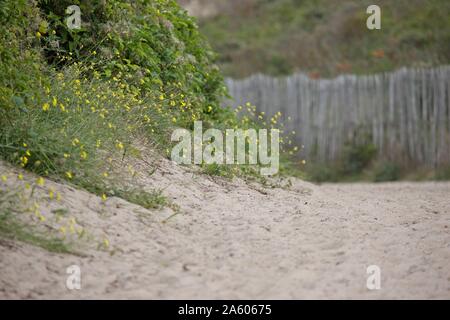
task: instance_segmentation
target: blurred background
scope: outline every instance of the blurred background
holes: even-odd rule
[[[448,66],[450,59],[450,0],[382,0],[378,1],[338,0],[178,0],[197,19],[200,30],[218,54],[217,62],[224,74],[232,99],[226,102],[233,107],[242,106],[249,102],[267,117],[280,111],[287,130],[295,133],[294,141],[301,147],[297,157],[304,164],[302,168],[312,180],[325,181],[372,179],[378,181],[405,179],[450,179],[450,72]],[[367,7],[376,3],[381,9],[381,30],[370,30],[366,27]]]
[[[178,0],[190,13],[198,18],[200,29],[219,55],[219,63],[226,76],[237,78],[245,77],[260,72],[272,75],[286,75],[297,71],[312,72],[318,77],[328,77],[348,72],[365,74],[392,70],[404,66],[427,66],[448,63],[450,56],[450,0],[382,0],[378,1],[348,0]],[[366,28],[366,9],[371,3],[380,6],[382,13],[382,29],[378,31],[371,31]]]

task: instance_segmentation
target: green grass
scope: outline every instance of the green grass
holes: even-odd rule
[[[4,238],[19,241],[39,247],[50,252],[73,254],[74,250],[66,243],[61,238],[53,237],[45,233],[38,231],[30,225],[27,225],[18,221],[11,212],[5,212],[0,214],[0,238]]]
[[[0,36],[0,112],[0,158],[29,170],[41,176],[61,179],[99,195],[115,195],[148,208],[160,208],[168,203],[160,193],[129,188],[135,183],[134,174],[117,174],[118,167],[127,168],[130,159],[140,157],[133,146],[134,142],[144,137],[158,153],[165,155],[170,147],[170,133],[176,127],[189,127],[194,119],[211,123],[227,119],[236,122],[234,115],[220,108],[219,103],[225,92],[220,74],[213,64],[214,55],[198,32],[192,19],[173,1],[144,1],[140,2],[119,0],[104,2],[80,1],[80,6],[86,26],[79,31],[69,30],[64,22],[65,8],[73,2],[48,0],[38,1],[25,0],[15,1],[9,0],[0,2],[0,23],[5,27]],[[125,20],[130,29],[125,35],[122,31]],[[56,40],[59,44],[57,48],[51,45]],[[105,23],[109,24],[109,30],[104,30]]]
[[[405,181],[450,181],[450,169],[445,167],[434,169],[427,167],[404,167],[394,161],[375,159],[359,171],[351,173],[346,173],[339,162],[335,163],[309,163],[301,171],[301,178],[305,179],[309,181],[318,183],[331,182],[382,182]]]
[[[225,178],[230,179],[235,175],[233,172],[233,167],[229,165],[213,164],[204,164],[201,171],[203,174],[211,176],[216,176]]]
[[[23,212],[25,208],[24,202],[19,201],[19,190],[10,190],[2,187],[0,190],[0,238],[15,240],[30,244],[44,249],[50,252],[76,254],[75,250],[63,239],[57,237],[49,232],[45,232],[34,224],[25,222],[25,219],[21,219],[20,216]]]
[[[161,209],[161,208],[169,205],[169,200],[162,194],[162,190],[154,190],[150,192],[138,189],[132,189],[130,190],[121,190],[117,192],[117,196],[126,199],[130,202],[141,206],[147,209]]]

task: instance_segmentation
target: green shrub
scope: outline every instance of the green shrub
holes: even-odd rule
[[[341,175],[340,170],[337,166],[333,166],[324,164],[308,164],[306,167],[306,178],[311,181],[320,183],[325,182],[336,182],[341,179]]]
[[[375,157],[377,153],[377,149],[372,143],[356,142],[348,143],[344,148],[342,162],[342,173],[346,175],[353,175],[360,174],[371,162]]]
[[[400,168],[397,164],[389,162],[385,163],[383,163],[375,167],[374,172],[374,176],[373,180],[376,182],[395,181],[399,180],[400,178],[401,172]]]
[[[145,134],[157,145],[167,147],[170,127],[175,126],[190,127],[194,120],[237,122],[235,115],[218,105],[226,93],[221,75],[213,62],[214,54],[200,35],[193,19],[173,1],[127,1],[123,0],[101,1],[10,0],[0,3],[0,21],[3,27],[0,37],[0,107],[2,114],[0,121],[0,156],[43,175],[54,174],[64,175],[75,168],[81,173],[96,172],[101,164],[94,162],[107,159],[105,152],[112,157],[123,151],[112,152],[118,144],[126,150],[135,135]],[[81,8],[83,24],[81,30],[69,30],[64,22],[66,6],[77,4]],[[102,147],[97,146],[100,139]]]
[[[445,167],[447,168],[441,168],[436,170],[435,177],[436,180],[441,181],[449,181],[450,179],[450,167]]]
[[[83,27],[79,30],[68,30],[64,22],[65,7],[75,3],[71,0],[44,0],[40,2],[40,7],[49,23],[49,31],[43,39],[46,57],[51,62],[63,63],[74,59],[78,61],[94,61],[98,70],[106,79],[123,75],[128,84],[139,88],[149,97],[159,101],[164,108],[170,108],[179,118],[177,124],[185,126],[192,121],[192,117],[199,119],[215,119],[222,110],[218,105],[226,92],[220,72],[214,64],[215,55],[199,33],[194,20],[173,0],[144,0],[78,1],[82,14]],[[186,97],[186,105],[181,106],[180,96]],[[53,48],[49,43],[59,42],[58,48]],[[212,111],[206,112],[211,105]]]
[[[239,116],[233,110],[219,106],[226,93],[222,77],[214,61],[216,57],[198,31],[194,20],[172,0],[118,0],[104,1],[40,0],[0,1],[0,20],[3,30],[0,34],[0,111],[0,157],[38,174],[66,180],[101,196],[119,194],[131,201],[147,204],[146,194],[142,197],[136,192],[125,192],[133,182],[135,172],[126,177],[116,176],[118,166],[127,167],[129,157],[136,157],[134,142],[143,138],[164,155],[170,154],[170,132],[177,127],[192,129],[195,120],[204,120],[204,128],[256,128],[274,126],[281,114],[273,116],[270,123],[255,120],[255,107],[247,104],[248,114]],[[82,13],[82,29],[70,31],[64,22],[66,7],[73,4],[79,5]],[[231,176],[252,171],[222,166],[211,166],[204,169],[207,174]]]

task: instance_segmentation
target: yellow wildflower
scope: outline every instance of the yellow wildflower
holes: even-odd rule
[[[44,186],[45,182],[45,180],[41,177],[39,177],[36,182],[38,184],[36,185],[43,186]]]
[[[117,149],[122,150],[124,147],[122,142],[118,141],[117,140],[116,147]]]
[[[59,229],[59,230],[64,236],[66,233],[66,228],[63,226],[62,225]]]
[[[50,199],[54,199],[54,194],[55,192],[53,188],[50,188],[49,191],[49,197]]]
[[[80,143],[79,139],[75,138],[75,140],[74,138],[72,142],[73,146],[79,145],[78,144]]]
[[[24,167],[25,167],[28,162],[28,158],[25,156],[21,157],[20,158],[21,162],[21,166]]]

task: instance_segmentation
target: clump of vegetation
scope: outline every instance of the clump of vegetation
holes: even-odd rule
[[[149,191],[137,182],[140,174],[132,165],[141,155],[134,143],[143,139],[164,156],[170,156],[170,134],[177,127],[192,129],[194,121],[202,120],[205,128],[279,128],[280,113],[267,120],[265,114],[256,114],[255,107],[247,103],[245,113],[240,114],[220,105],[227,93],[221,74],[215,63],[215,55],[198,31],[195,21],[173,0],[116,0],[106,1],[38,0],[7,0],[0,2],[0,113],[0,158],[38,175],[38,183],[32,186],[20,176],[29,197],[33,196],[35,185],[42,187],[47,179],[62,180],[98,195],[104,201],[113,196],[119,197],[148,209],[158,209],[166,205],[178,213],[178,208],[165,197],[160,190]],[[60,252],[65,252],[64,244],[56,238],[43,238],[36,232],[19,226],[18,211],[8,209],[2,213],[0,223],[1,233]],[[249,166],[202,165],[204,173],[225,177],[244,176],[257,177],[256,168]],[[84,230],[76,230],[75,219],[66,217],[64,209],[58,209],[51,217],[66,221],[57,228],[61,237],[71,232],[83,237]],[[74,4],[80,6],[82,22],[80,29],[70,29],[65,21],[67,7]],[[32,212],[36,224],[48,222],[48,218],[36,207],[21,210]],[[295,151],[290,142],[282,139],[282,143],[291,154]],[[49,197],[52,201],[61,197],[54,190],[48,189]],[[107,248],[110,242],[105,238],[99,247]]]
[[[233,177],[233,169],[231,166],[218,164],[212,163],[214,164],[203,164],[202,167],[202,172],[205,174],[212,176],[218,176],[222,177],[229,178]]]
[[[435,179],[439,181],[449,181],[450,179],[450,167],[446,167],[448,168],[444,168],[438,169],[435,173]]]
[[[306,179],[311,181],[320,183],[327,182],[336,182],[342,179],[341,169],[335,165],[335,166],[324,164],[308,164],[305,168]]]
[[[400,179],[401,175],[401,171],[400,166],[395,163],[391,162],[385,162],[375,167],[373,176],[373,181],[375,182],[379,182],[396,181]]]
[[[143,190],[137,189],[131,189],[129,190],[120,190],[117,192],[117,196],[126,199],[132,203],[139,205],[147,209],[159,209],[170,204],[166,197],[162,195],[162,190],[155,190],[151,192],[147,192]]]
[[[19,162],[22,166],[42,174],[57,174],[71,179],[84,173],[89,177],[97,171],[100,158],[106,163],[111,153],[126,154],[134,135],[146,134],[161,146],[167,146],[167,133],[171,126],[190,126],[193,120],[214,121],[221,118],[220,100],[224,94],[222,79],[212,61],[213,55],[198,33],[195,24],[174,1],[81,1],[80,6],[84,16],[81,30],[71,30],[64,24],[65,8],[72,2],[43,0],[37,3],[33,1],[5,1],[0,6],[0,18],[5,30],[0,46],[1,63],[0,89],[2,100],[1,138],[0,153],[6,160]],[[88,172],[88,166],[95,169]]]
[[[371,143],[367,142],[370,139],[366,139],[361,142],[357,142],[353,141],[346,145],[344,148],[343,154],[341,162],[341,170],[343,175],[351,175],[349,176],[360,174],[363,170],[369,166],[376,156],[377,152],[376,146]]]
[[[3,238],[20,241],[40,247],[48,251],[60,253],[74,253],[73,248],[61,237],[54,233],[44,232],[42,228],[39,228],[34,224],[20,216],[25,211],[31,211],[34,218],[38,221],[44,222],[46,219],[40,212],[35,201],[32,207],[28,208],[26,207],[29,203],[24,198],[25,190],[19,188],[12,190],[8,190],[4,189],[0,181],[1,190],[0,188],[0,238]],[[5,176],[2,176],[2,180],[5,180]]]
[[[173,0],[143,1],[79,1],[82,14],[82,29],[69,29],[65,22],[65,9],[73,2],[48,0],[34,1],[5,1],[0,4],[0,21],[5,28],[0,44],[1,67],[0,78],[1,108],[4,115],[0,120],[0,157],[44,176],[57,176],[102,195],[108,193],[108,185],[114,184],[111,172],[114,164],[134,155],[132,144],[137,137],[145,136],[163,153],[170,155],[170,132],[177,127],[192,129],[194,120],[202,120],[205,127],[230,128],[242,128],[259,127],[258,123],[247,116],[239,117],[229,109],[219,106],[226,93],[222,77],[214,63],[214,54],[199,33],[195,22]]]
[[[37,230],[31,225],[24,224],[18,221],[14,213],[9,212],[0,213],[0,236],[8,239],[21,241],[44,249],[51,252],[62,253],[74,253],[71,247],[61,238],[50,236],[46,233]]]
[[[367,175],[366,171],[370,171],[375,159],[377,155],[377,149],[375,145],[370,142],[371,141],[370,137],[359,129],[356,130],[352,138],[345,143],[342,154],[340,159],[334,163],[319,163],[312,161],[312,163],[307,164],[305,168],[307,179],[317,182],[326,182],[349,181],[355,180],[363,178],[367,179]],[[379,178],[387,178],[387,174],[393,174],[393,172],[387,172],[390,168],[380,167],[374,176],[379,176]]]

